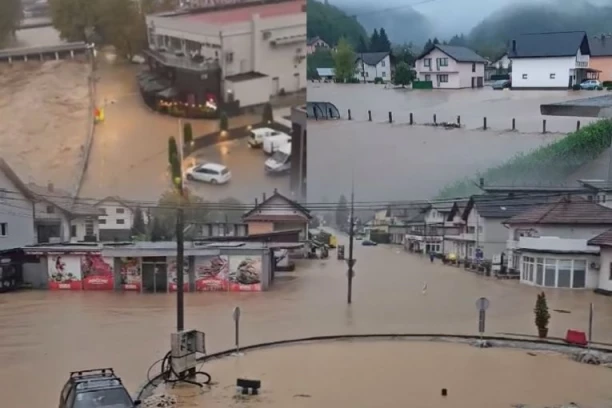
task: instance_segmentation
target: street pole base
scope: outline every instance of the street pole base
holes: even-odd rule
[[[475,348],[476,347],[481,348],[488,348],[492,347],[492,345],[488,340],[480,339],[474,343]]]
[[[244,353],[237,351],[231,354],[232,357],[240,357],[244,356]]]

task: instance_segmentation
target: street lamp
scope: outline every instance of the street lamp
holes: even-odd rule
[[[348,280],[347,297],[347,303],[350,304],[352,303],[352,284],[354,276],[354,272],[353,268],[355,264],[355,260],[353,256],[354,240],[354,227],[355,223],[354,210],[354,177],[352,177],[351,192],[350,214],[349,225],[349,257],[347,261],[348,265],[348,272],[347,276]]]

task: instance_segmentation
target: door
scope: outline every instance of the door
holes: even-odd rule
[[[274,96],[279,94],[280,92],[280,84],[279,79],[278,77],[274,77],[273,79],[272,77],[272,91],[271,95],[273,95]]]
[[[155,293],[166,293],[168,290],[168,284],[167,265],[164,263],[155,263]]]
[[[569,77],[569,82],[568,87],[571,88],[573,87],[573,77],[571,74]]]
[[[483,77],[477,77],[477,86],[478,88],[482,88],[484,86],[484,82]]]
[[[145,257],[142,266],[142,291],[145,293],[166,293],[168,290],[167,267],[165,263],[159,262],[147,262]]]
[[[473,77],[471,79],[471,88],[475,88],[475,79],[477,78]]]

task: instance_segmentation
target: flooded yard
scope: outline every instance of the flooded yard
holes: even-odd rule
[[[492,301],[487,316],[487,334],[510,333],[537,334],[533,321],[533,309],[538,289],[513,282],[484,278],[458,268],[444,266],[400,251],[393,247],[357,247],[354,255],[357,260],[352,306],[346,304],[346,263],[336,260],[334,251],[328,260],[300,262],[296,271],[279,275],[271,291],[259,293],[191,293],[186,296],[186,328],[204,331],[207,337],[207,350],[214,352],[232,348],[234,339],[232,311],[236,305],[242,308],[241,336],[243,345],[285,339],[334,334],[383,333],[439,333],[476,334],[478,325],[475,300],[484,295]],[[168,351],[176,320],[176,298],[172,295],[142,295],[134,293],[64,292],[33,291],[3,294],[0,298],[0,358],[3,362],[0,378],[3,388],[3,398],[7,406],[50,407],[55,404],[62,384],[71,370],[113,366],[133,392],[145,381],[147,368]],[[568,329],[587,330],[589,302],[595,304],[594,341],[612,343],[612,299],[596,295],[588,291],[546,290],[551,314],[550,336],[563,337]],[[480,374],[479,365],[453,365],[472,376]],[[221,364],[210,371],[214,378],[225,370]],[[457,385],[448,385],[451,395],[458,395]],[[304,364],[308,364],[309,356],[299,352]],[[23,393],[23,384],[29,384],[31,391]],[[421,293],[424,282],[428,284],[427,294]],[[310,392],[316,389],[322,385],[312,384]],[[511,371],[521,369],[519,365],[511,367]],[[558,313],[553,310],[562,310],[570,313]]]

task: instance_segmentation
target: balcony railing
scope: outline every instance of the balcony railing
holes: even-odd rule
[[[218,69],[220,64],[215,60],[213,61],[207,60],[200,62],[194,60],[188,55],[179,56],[168,52],[153,49],[149,49],[144,51],[145,54],[151,57],[163,65],[168,66],[196,71],[209,71]]]
[[[582,57],[577,57],[576,60],[575,67],[578,68],[588,68],[589,64],[589,57],[587,56],[580,56]]]

